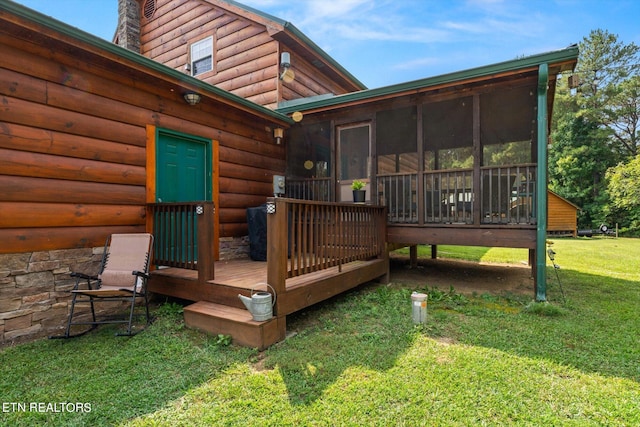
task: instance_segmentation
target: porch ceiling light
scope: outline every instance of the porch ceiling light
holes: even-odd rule
[[[183,96],[186,102],[191,105],[195,105],[199,103],[201,99],[201,97],[198,93],[192,92],[186,92]]]

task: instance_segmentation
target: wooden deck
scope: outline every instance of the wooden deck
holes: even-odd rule
[[[235,260],[215,262],[216,278],[203,284],[198,281],[197,271],[177,268],[164,268],[153,271],[149,286],[151,292],[180,298],[196,302],[185,308],[185,321],[188,326],[215,334],[230,334],[237,344],[263,349],[283,339],[286,334],[286,316],[295,312],[344,292],[359,285],[377,279],[388,280],[389,258],[375,258],[370,260],[356,260],[349,263],[286,279],[284,292],[276,293],[273,319],[265,322],[255,322],[240,300],[238,294],[250,296],[253,290],[266,290],[273,293],[265,284],[267,280],[267,263],[248,260]]]
[[[151,292],[192,301],[209,301],[240,308],[244,307],[237,296],[239,293],[249,296],[252,290],[267,290],[272,293],[274,291],[267,289],[267,263],[245,259],[226,260],[215,262],[215,279],[207,281],[204,286],[198,284],[197,271],[177,268],[164,268],[153,271],[149,286]],[[286,300],[277,306],[279,314],[289,314],[326,299],[320,297],[328,294],[332,296],[365,282],[379,278],[384,280],[388,272],[388,260],[383,257],[364,261],[360,260],[299,276],[288,278],[285,282],[286,295],[280,295]],[[298,301],[303,293],[306,304]],[[359,283],[342,283],[345,279],[350,282],[354,281]]]
[[[385,207],[307,201],[279,198],[269,199],[267,206],[267,263],[245,259],[214,262],[209,237],[212,232],[205,233],[209,224],[206,204],[202,210],[195,203],[192,210],[195,220],[177,221],[173,212],[183,207],[177,205],[151,207],[156,210],[168,210],[166,232],[156,227],[156,234],[166,234],[164,241],[176,243],[162,248],[163,258],[156,258],[156,265],[164,265],[153,272],[148,284],[151,292],[196,302],[185,308],[185,322],[189,326],[217,334],[230,334],[238,344],[262,348],[284,339],[286,331],[286,316],[374,279],[388,280],[389,264],[386,242],[386,211]],[[275,296],[273,318],[265,323],[253,321],[238,295],[249,296],[259,290],[267,290]],[[175,240],[173,230],[180,230],[179,235],[197,236],[197,245],[189,238],[183,241]],[[198,232],[184,228],[198,223]],[[197,246],[197,261],[188,263],[184,260],[194,260]],[[151,217],[160,218],[157,211]]]

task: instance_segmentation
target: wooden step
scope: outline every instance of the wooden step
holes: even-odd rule
[[[230,335],[235,343],[239,345],[256,348],[263,350],[271,345],[284,339],[286,330],[286,317],[274,318],[267,321],[259,322],[253,320],[249,310],[228,306],[207,301],[199,301],[184,308],[184,314],[185,324],[189,327],[213,334],[219,334]]]

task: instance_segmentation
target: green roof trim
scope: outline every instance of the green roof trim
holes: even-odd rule
[[[138,64],[148,69],[159,72],[180,82],[200,89],[204,92],[207,92],[254,111],[258,114],[264,115],[279,121],[294,124],[293,120],[284,114],[267,108],[193,77],[137,53],[129,50],[53,18],[11,1],[0,1],[0,11],[4,11],[47,27],[57,32],[73,38],[107,52],[114,54]]]
[[[222,0],[229,4],[245,10],[277,23],[282,26],[288,31],[307,45],[327,62],[337,69],[351,80],[363,90],[367,89],[367,87],[328,54],[294,25],[290,22],[286,21],[274,16],[245,5],[233,0]]]
[[[485,76],[539,66],[544,63],[550,64],[573,60],[577,60],[579,52],[577,45],[572,45],[567,48],[489,65],[418,80],[409,82],[335,96],[326,99],[298,100],[282,106],[275,110],[284,114],[288,114],[298,111],[303,111],[340,105],[344,103],[355,102],[429,87],[437,85],[457,82]]]

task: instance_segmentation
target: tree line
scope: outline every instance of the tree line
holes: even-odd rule
[[[601,223],[611,227],[617,224],[624,235],[640,236],[640,47],[632,43],[626,44],[618,40],[618,36],[600,29],[593,31],[579,43],[579,56],[577,65],[574,71],[558,78],[551,135],[552,143],[549,150],[549,188],[579,207],[578,229],[597,228]]]

